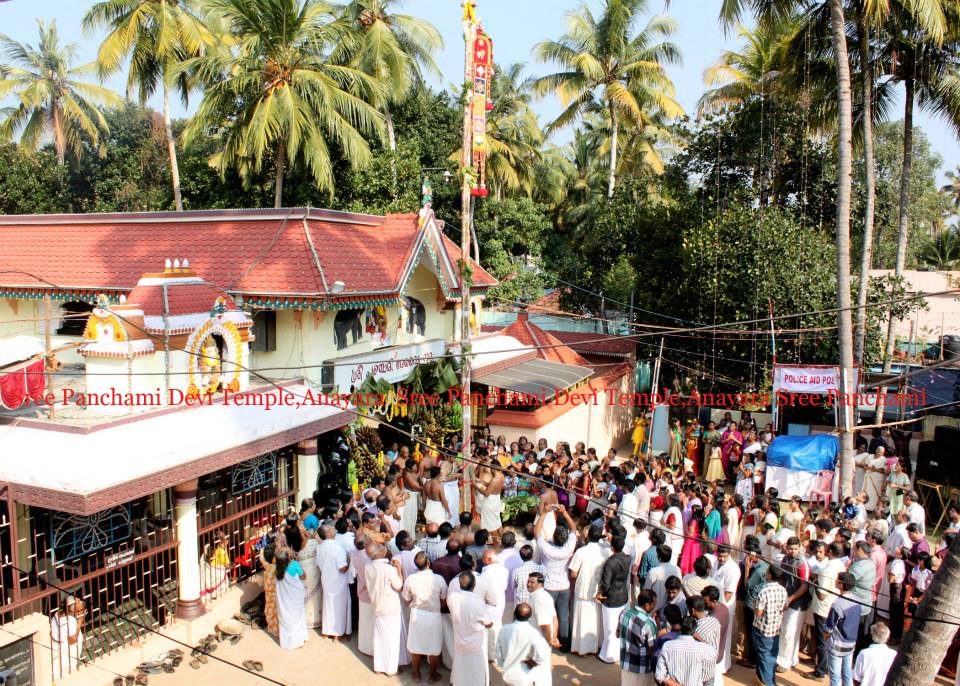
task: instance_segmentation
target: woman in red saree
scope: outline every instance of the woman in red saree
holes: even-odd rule
[[[721,438],[721,459],[725,473],[729,480],[731,473],[731,464],[738,464],[739,462],[743,444],[743,436],[737,428],[736,423],[731,421],[727,429],[723,434]]]
[[[702,551],[700,543],[700,533],[703,529],[703,517],[702,510],[695,508],[693,515],[686,530],[687,536],[684,540],[679,563],[681,574],[686,575],[694,572],[694,562],[702,555]]]

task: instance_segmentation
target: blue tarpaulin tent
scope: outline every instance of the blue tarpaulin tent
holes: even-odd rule
[[[820,434],[809,436],[777,436],[770,445],[767,452],[767,465],[799,471],[814,472],[822,470],[834,470],[839,447],[839,442],[836,436]]]

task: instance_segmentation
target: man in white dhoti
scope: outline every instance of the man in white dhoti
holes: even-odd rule
[[[506,604],[506,593],[510,575],[508,570],[499,560],[496,552],[489,548],[482,555],[483,566],[477,585],[477,592],[491,609],[490,614],[492,625],[487,631],[488,641],[487,652],[492,662],[495,654],[497,638],[502,627],[503,615]]]
[[[444,493],[450,514],[449,523],[455,527],[459,524],[460,503],[461,499],[460,492],[460,473],[454,461],[453,456],[444,460],[440,465],[441,471],[441,480],[443,484]]]
[[[720,594],[719,600],[728,608],[728,621],[725,630],[725,645],[721,646],[722,662],[718,669],[724,675],[730,668],[732,664],[731,652],[737,606],[736,592],[742,575],[742,571],[739,565],[730,555],[730,548],[725,545],[720,545],[717,550],[718,569],[713,573],[720,583],[718,590]]]
[[[417,520],[420,515],[420,495],[423,491],[423,484],[421,480],[420,467],[416,460],[411,457],[404,466],[403,473],[403,485],[410,497],[403,509],[403,528],[412,534],[416,532]]]
[[[458,576],[460,592],[448,595],[447,602],[453,622],[455,648],[451,678],[451,686],[489,686],[489,667],[487,661],[487,644],[486,629],[493,625],[490,619],[490,609],[479,596],[474,593],[476,586],[476,576],[471,572],[463,572]]]
[[[530,623],[532,608],[523,602],[514,611],[514,622],[503,627],[496,645],[496,665],[502,669],[502,677],[506,686],[552,686],[551,663],[551,651],[540,631]]]
[[[479,481],[476,487],[483,496],[480,506],[480,527],[489,531],[494,540],[498,539],[499,532],[502,527],[501,512],[501,495],[505,482],[504,474],[500,469],[491,467],[492,477],[488,482]],[[490,464],[494,462],[493,458],[490,458]]]
[[[423,494],[425,498],[424,516],[427,523],[439,525],[450,520],[452,512],[447,501],[445,490],[440,479],[441,469],[438,465],[430,469],[429,478],[423,485]]]
[[[867,493],[866,509],[871,512],[879,508],[881,495],[883,497],[886,486],[886,456],[884,447],[878,447],[875,455],[868,458],[864,463],[865,476],[863,490]]]
[[[628,605],[630,594],[630,574],[632,559],[624,552],[625,538],[615,537],[611,542],[612,555],[608,557],[602,566],[598,593],[602,622],[602,640],[598,656],[601,661],[612,664],[620,659],[620,642],[616,634],[621,615]]]
[[[365,548],[367,542],[361,538],[355,541],[356,549],[351,555],[351,573],[356,577],[357,583],[358,616],[357,639],[357,647],[359,652],[369,656],[373,656],[373,613],[369,595],[366,584],[365,569],[372,562]]]
[[[431,570],[429,558],[425,552],[419,552],[414,559],[418,571],[405,580],[402,595],[403,600],[410,605],[410,617],[407,634],[407,649],[412,659],[412,673],[415,681],[419,681],[421,677],[420,667],[423,656],[427,657],[430,670],[429,681],[433,683],[441,680],[438,672],[443,641],[441,603],[447,596],[447,585],[443,578]]]
[[[338,641],[341,636],[352,634],[352,613],[350,591],[349,561],[343,546],[335,539],[336,533],[334,526],[326,525],[321,527],[318,533],[321,542],[317,548],[315,560],[321,575],[322,596],[321,619],[322,623],[321,634]]]
[[[399,561],[387,561],[386,550],[384,546],[376,544],[367,549],[372,561],[365,569],[366,586],[371,600],[374,619],[373,632],[373,642],[374,672],[391,676],[397,674],[400,660],[400,643],[402,631],[400,592],[403,588]]]
[[[570,632],[570,650],[579,655],[595,654],[599,651],[601,636],[601,617],[600,604],[596,601],[603,564],[611,553],[609,548],[600,544],[603,534],[602,527],[592,526],[588,532],[588,543],[575,552],[569,564],[570,578],[575,581],[572,622]]]

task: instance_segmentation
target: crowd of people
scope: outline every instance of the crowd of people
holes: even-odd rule
[[[303,646],[311,627],[335,641],[356,636],[358,651],[372,657],[373,672],[390,676],[410,664],[414,680],[442,681],[445,667],[454,686],[487,686],[492,663],[510,686],[551,684],[553,651],[591,657],[620,667],[623,685],[718,686],[735,661],[755,671],[757,684],[774,686],[778,674],[791,671],[838,686],[881,686],[896,654],[894,649],[960,526],[960,509],[951,506],[947,531],[936,545],[927,540],[926,514],[911,486],[909,458],[885,433],[857,439],[856,495],[818,509],[797,496],[783,501],[764,482],[764,455],[773,437],[772,426],[761,432],[747,416],[701,429],[692,421],[669,452],[648,458],[644,423],[637,424],[632,455],[599,454],[583,444],[512,442],[480,433],[473,442],[471,459],[459,460],[454,452],[421,456],[404,445],[387,450],[385,475],[353,493],[320,506],[309,500],[289,516],[262,555],[268,626],[285,649]],[[539,504],[529,522],[503,526],[502,499],[517,494],[535,495]],[[809,668],[801,668],[801,652],[809,656]]]

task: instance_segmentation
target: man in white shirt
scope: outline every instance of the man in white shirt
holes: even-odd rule
[[[640,483],[623,477],[620,484],[623,491],[623,495],[618,510],[620,521],[624,528],[629,530],[632,526],[634,520],[638,517],[639,511],[639,501],[635,491],[640,490]]]
[[[903,499],[904,508],[907,512],[911,523],[916,523],[920,529],[920,533],[925,536],[925,527],[926,513],[924,508],[918,502],[919,498],[916,492],[911,491],[904,494]]]
[[[497,559],[506,569],[508,573],[508,581],[506,593],[506,608],[505,615],[512,616],[514,607],[516,605],[512,580],[512,574],[524,561],[521,559],[519,551],[516,546],[516,536],[514,532],[510,531],[505,531],[501,537],[501,550],[497,555]]]
[[[365,655],[373,656],[373,625],[374,621],[370,598],[366,585],[365,569],[372,561],[367,554],[364,539],[354,540],[357,548],[351,555],[351,574],[357,581],[356,587],[358,603],[357,650]]]
[[[904,508],[893,516],[895,524],[885,543],[884,548],[889,557],[894,557],[897,547],[906,547],[909,549],[912,544],[910,543],[907,528],[911,521],[908,513]]]
[[[496,646],[496,665],[501,668],[503,681],[506,686],[548,686],[552,683],[551,668],[551,654],[550,649],[542,635],[530,622],[532,615],[531,607],[526,604],[519,604],[515,610],[513,622],[503,627]]]
[[[730,547],[723,545],[717,548],[717,558],[718,566],[714,574],[719,583],[717,588],[720,593],[720,601],[727,607],[729,619],[725,628],[725,645],[721,646],[722,656],[722,662],[717,666],[723,675],[731,668],[731,652],[737,603],[736,592],[742,575],[742,571],[739,565],[730,555]]]
[[[438,672],[442,647],[442,628],[441,601],[447,597],[447,585],[442,577],[431,571],[428,555],[424,551],[416,554],[415,563],[418,571],[405,580],[402,593],[402,599],[410,605],[410,619],[407,635],[407,649],[412,659],[413,679],[418,682],[421,678],[420,667],[423,655],[427,657],[430,670],[429,678],[432,683],[440,679]]]
[[[352,623],[349,569],[349,559],[343,546],[335,539],[336,534],[334,526],[326,525],[319,529],[318,534],[320,541],[315,557],[315,563],[320,570],[322,590],[322,608],[321,612],[322,626],[322,635],[338,640],[342,636],[352,634]]]
[[[556,611],[554,607],[553,600],[543,586],[544,580],[543,574],[539,572],[531,572],[528,577],[527,584],[529,596],[529,604],[532,608],[534,623],[541,631],[548,644],[553,648],[561,647],[557,636],[558,625]]]
[[[545,588],[553,599],[558,621],[559,638],[562,652],[569,651],[570,641],[569,625],[570,613],[570,588],[568,572],[568,564],[574,553],[577,541],[575,523],[563,505],[552,505],[550,511],[558,513],[565,520],[566,526],[562,526],[558,521],[551,540],[547,540],[543,534],[543,524],[547,517],[540,517],[536,525],[536,535],[538,548],[545,571]]]
[[[460,592],[448,595],[447,602],[453,623],[455,648],[451,673],[451,686],[489,686],[489,668],[487,660],[487,637],[486,630],[492,626],[490,615],[491,608],[474,592],[476,587],[476,576],[471,572],[463,572],[455,580],[459,580]]]
[[[844,555],[841,543],[831,543],[826,549],[827,557],[819,566],[817,571],[816,584],[811,594],[810,610],[812,611],[814,620],[814,636],[817,652],[815,666],[813,674],[816,678],[821,678],[828,674],[829,658],[825,633],[827,621],[831,609],[837,597],[837,581],[839,577],[845,570],[846,566],[840,558]]]
[[[873,643],[857,656],[852,672],[853,679],[861,686],[884,686],[888,672],[896,656],[897,652],[886,645],[890,635],[890,631],[886,624],[879,622],[871,626],[870,633]]]
[[[669,546],[665,544],[657,547],[658,565],[649,571],[643,588],[651,590],[655,593],[657,606],[654,611],[659,612],[667,605],[667,596],[665,586],[666,580],[671,577],[676,577],[680,579],[682,575],[679,567],[671,563],[672,552]]]
[[[367,589],[370,597],[374,617],[373,634],[373,642],[374,672],[390,676],[397,674],[400,657],[400,638],[402,630],[402,621],[400,597],[399,593],[403,588],[399,560],[387,561],[385,546],[377,544],[370,546],[367,552],[372,561],[364,570]]]
[[[575,552],[569,564],[570,576],[575,581],[571,633],[571,651],[579,655],[597,654],[600,646],[601,626],[601,610],[596,598],[598,591],[603,564],[611,553],[609,547],[601,546],[600,542],[603,536],[602,527],[592,526],[588,533],[588,543]]]
[[[509,582],[510,574],[504,565],[499,562],[496,552],[492,549],[487,549],[482,556],[483,567],[477,583],[477,592],[490,608],[490,618],[493,625],[487,630],[488,638],[488,655],[492,658],[495,654],[497,637],[501,629],[506,602],[506,593]]]

